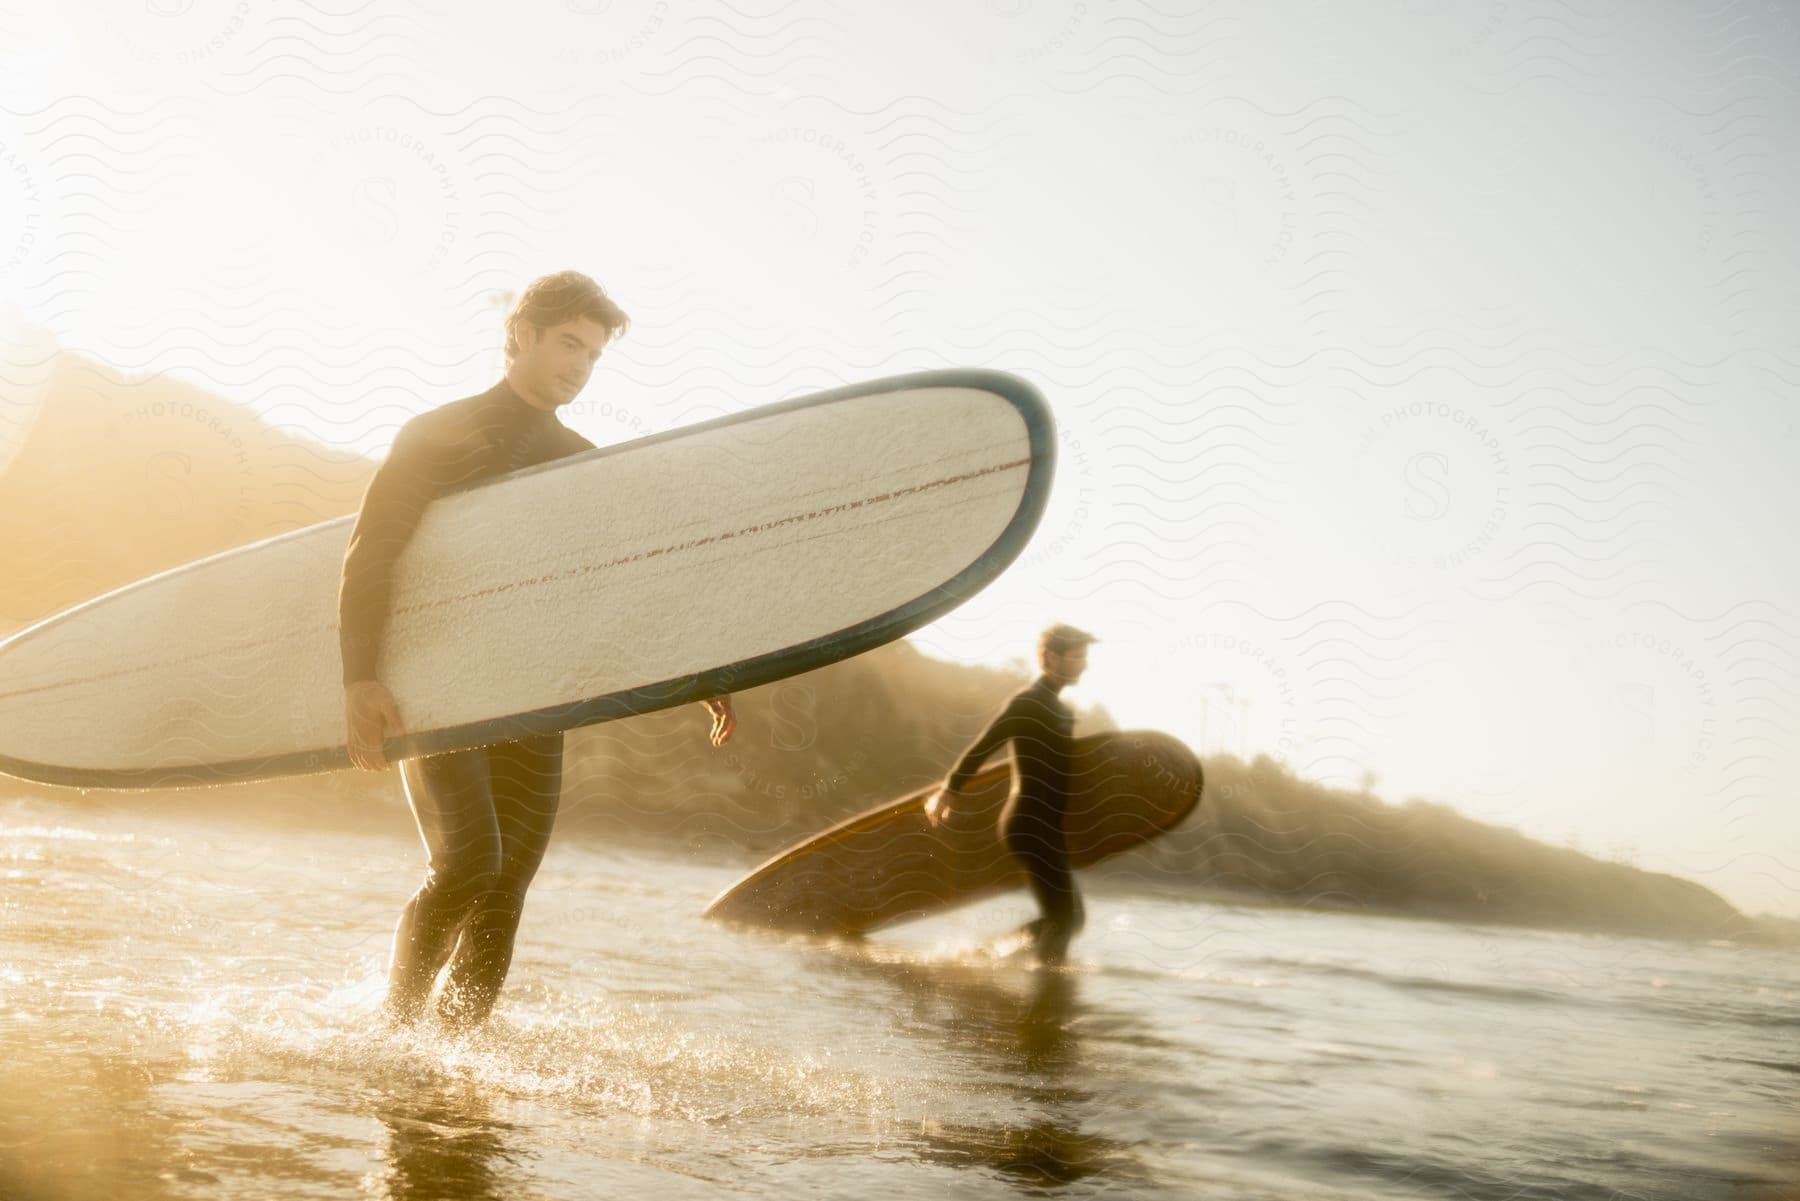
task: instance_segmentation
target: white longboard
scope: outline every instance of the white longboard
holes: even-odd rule
[[[1053,470],[1054,434],[1048,408],[1032,386],[996,371],[950,370],[895,377],[793,400],[501,476],[434,501],[398,563],[380,673],[397,698],[407,732],[387,745],[390,759],[454,750],[661,709],[803,673],[894,640],[944,613],[989,583],[1019,554],[1043,514]],[[345,517],[210,557],[124,587],[49,618],[0,643],[0,772],[47,783],[102,787],[187,786],[347,767],[336,606],[341,566],[353,519]]]

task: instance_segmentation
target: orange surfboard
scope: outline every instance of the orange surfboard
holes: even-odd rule
[[[999,840],[998,818],[1011,790],[1012,768],[1009,760],[985,767],[956,800],[950,821],[935,830],[924,815],[924,803],[936,788],[922,790],[845,821],[776,855],[714,900],[704,915],[718,920],[826,935],[857,935],[1024,886],[1026,875]],[[1076,738],[1064,830],[1073,865],[1085,867],[1161,836],[1181,822],[1200,801],[1204,773],[1194,753],[1179,740],[1159,732],[1131,730]]]

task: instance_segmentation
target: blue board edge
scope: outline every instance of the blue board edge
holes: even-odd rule
[[[845,386],[736,413],[538,465],[473,485],[470,490],[734,423],[825,403],[930,387],[962,387],[983,390],[1010,402],[1026,424],[1032,461],[1018,508],[998,538],[962,572],[908,603],[847,628],[795,646],[694,675],[516,715],[402,736],[385,744],[389,761],[459,750],[649,713],[773,682],[824,667],[892,642],[950,611],[987,586],[1018,557],[1037,528],[1048,502],[1055,466],[1054,422],[1047,402],[1034,386],[1015,375],[991,369],[953,368],[910,373]],[[0,773],[41,783],[86,788],[131,789],[199,787],[337,770],[352,766],[342,746],[183,768],[71,769],[0,756]],[[16,637],[122,592],[193,565],[188,563],[80,604],[12,636]],[[238,554],[275,539],[221,553]]]

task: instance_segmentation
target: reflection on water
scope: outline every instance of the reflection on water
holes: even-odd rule
[[[0,1198],[36,1201],[66,1201],[111,1195],[160,1196],[158,1174],[172,1173],[183,1179],[210,1182],[211,1176],[180,1163],[176,1122],[148,1104],[152,1079],[163,1069],[124,1056],[62,1049],[47,1055],[34,1055],[25,1040],[9,1039],[0,1073]]]
[[[371,1194],[386,1201],[437,1201],[446,1197],[466,1201],[492,1201],[515,1194],[515,1153],[509,1149],[509,1126],[492,1118],[488,1104],[473,1090],[459,1090],[456,1096],[381,1093],[371,1107],[386,1130],[386,1163],[383,1171],[370,1175]]]
[[[1093,1065],[1087,1062],[1076,1027],[1097,1014],[1080,1003],[1078,977],[1068,970],[1013,968],[998,974],[990,961],[889,959],[852,953],[844,961],[896,985],[912,1003],[919,1036],[937,1040],[952,1057],[985,1064],[994,1089],[1023,1102],[1023,1116],[1016,1122],[985,1124],[924,1119],[915,1135],[919,1160],[944,1166],[992,1170],[1021,1186],[1040,1190],[1098,1177],[1109,1183],[1147,1185],[1150,1175],[1128,1144],[1083,1128],[1082,1108],[1094,1099]],[[1023,989],[1016,985],[1021,973],[1027,978]]]
[[[950,1166],[991,1168],[1023,1185],[1039,1188],[1061,1186],[1095,1176],[1118,1176],[1119,1144],[1095,1136],[1082,1134],[1078,1129],[1048,1119],[1023,1126],[989,1128],[928,1124],[920,1132],[926,1146],[920,1159]]]

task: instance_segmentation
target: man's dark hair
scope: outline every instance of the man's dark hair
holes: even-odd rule
[[[564,270],[535,279],[520,293],[505,318],[505,359],[510,366],[518,351],[517,330],[520,322],[528,322],[540,330],[584,317],[592,318],[607,328],[609,342],[621,336],[629,329],[629,318],[592,278],[574,270]]]
[[[1059,623],[1044,630],[1039,638],[1038,645],[1039,654],[1065,654],[1072,650],[1098,641],[1097,637],[1070,625]]]

